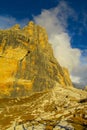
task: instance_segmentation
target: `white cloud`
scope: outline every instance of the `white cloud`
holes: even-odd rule
[[[73,49],[71,46],[70,41],[71,39],[69,35],[68,34],[66,29],[68,25],[67,22],[67,21],[69,17],[73,17],[74,20],[76,18],[73,10],[64,2],[60,2],[57,7],[47,10],[42,10],[41,14],[37,16],[34,17],[34,19],[36,23],[41,25],[45,27],[47,31],[49,36],[49,40],[52,45],[54,50],[54,54],[57,59],[61,65],[67,67],[70,71],[74,69],[79,63],[80,54],[81,54],[80,50],[78,49]]]
[[[85,55],[83,58],[82,54],[81,50],[80,50],[76,48],[72,48],[71,45],[70,40],[71,42],[71,37],[69,35],[67,31],[68,23],[68,18],[72,17],[75,21],[77,18],[77,17],[72,9],[64,2],[60,2],[57,7],[47,10],[42,10],[41,14],[37,16],[34,16],[34,20],[36,23],[41,25],[46,28],[47,31],[49,36],[49,40],[53,47],[55,57],[56,57],[59,63],[63,66],[67,67],[69,70],[71,74],[71,77],[72,81],[81,84],[86,85],[87,83],[87,58]],[[85,61],[83,66],[83,62],[80,58],[82,57],[83,61],[84,59]]]
[[[71,75],[71,78],[73,83],[77,83],[80,84],[80,77],[73,75],[75,76]]]
[[[20,24],[22,26],[26,25],[28,23],[29,19],[27,18],[26,18],[22,20],[18,20],[15,18],[11,16],[0,16],[0,27],[1,29],[5,29],[10,27],[16,24]]]
[[[73,82],[74,82],[84,85],[82,86],[86,86],[87,84],[87,61],[86,64],[82,64],[82,63],[76,68],[73,70],[71,78],[72,78]],[[75,80],[74,81],[74,79],[75,79]],[[77,81],[76,82],[76,80],[77,80]]]
[[[16,19],[12,17],[6,16],[0,16],[0,28],[5,29],[15,24],[16,23]]]

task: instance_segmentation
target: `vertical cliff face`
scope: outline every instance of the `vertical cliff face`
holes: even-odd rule
[[[36,25],[32,22],[31,21],[28,25],[21,29],[20,29],[19,25],[15,25],[15,26],[7,30],[0,30],[0,95],[3,96],[9,96],[13,97],[18,96],[24,96],[28,95],[33,92],[42,91],[54,87],[57,82],[63,86],[63,87],[72,86],[72,84],[67,70],[61,67],[53,55],[53,51],[51,46],[48,41],[48,37],[46,33],[45,29],[37,25]]]

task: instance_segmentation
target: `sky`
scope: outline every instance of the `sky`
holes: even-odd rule
[[[21,26],[22,27],[32,20],[37,24],[38,24],[46,28],[49,37],[49,41],[52,45],[54,53],[54,55],[57,59],[59,63],[63,66],[68,68],[71,76],[72,81],[83,86],[87,85],[87,0],[37,0],[39,1],[33,0],[14,0],[16,1],[8,0],[9,1],[4,0],[0,2],[0,27],[1,29],[5,29],[10,27],[17,23],[19,23]]]

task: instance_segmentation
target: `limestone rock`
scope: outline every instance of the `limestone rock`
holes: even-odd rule
[[[0,30],[0,96],[3,97],[11,97],[22,96],[26,96],[33,92],[42,91],[49,89],[54,87],[56,82],[57,82],[63,86],[63,87],[72,86],[72,83],[70,79],[69,75],[66,69],[62,68],[55,58],[54,57],[52,48],[48,41],[48,37],[46,32],[45,29],[39,26],[34,24],[33,22],[29,22],[29,24],[23,28],[21,30],[19,25],[15,25],[15,26],[9,29],[5,30]]]
[[[19,130],[23,129],[30,130],[36,129],[34,130],[41,130],[45,129],[45,130],[49,129],[54,130],[59,130],[63,129],[68,130],[82,130],[86,128],[87,128],[87,101],[85,102],[79,102],[79,100],[86,99],[87,97],[87,93],[86,91],[77,89],[73,87],[69,88],[60,87],[62,86],[57,84],[56,85],[53,89],[49,89],[49,91],[45,92],[41,92],[35,93],[32,95],[28,97],[15,98],[11,99],[7,98],[0,99],[0,130]],[[66,105],[67,103],[67,107]]]
[[[84,90],[87,91],[87,86],[85,86]]]

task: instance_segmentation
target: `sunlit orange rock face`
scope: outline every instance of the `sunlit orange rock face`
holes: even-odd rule
[[[39,26],[34,24],[33,22],[29,22],[29,24],[23,28],[21,30],[19,26],[20,25],[15,25],[15,26],[9,29],[5,30],[0,30],[0,97],[9,97],[26,96],[30,95],[33,92],[43,91],[54,87],[56,83],[58,83],[62,85],[63,87],[68,86],[72,86],[72,84],[67,70],[62,68],[54,57],[52,48],[48,41],[48,37],[46,32],[45,29]]]

